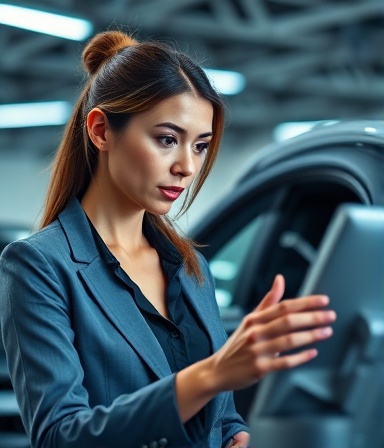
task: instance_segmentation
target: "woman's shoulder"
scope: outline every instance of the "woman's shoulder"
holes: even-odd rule
[[[194,249],[197,257],[200,268],[203,271],[209,272],[209,264],[207,260],[203,254],[196,248]]]
[[[36,247],[44,251],[47,250],[52,250],[58,245],[65,241],[65,236],[63,232],[62,227],[57,219],[47,226],[34,232],[29,236],[25,239],[19,240],[20,243],[24,242]]]
[[[66,243],[66,239],[59,222],[56,220],[47,226],[32,233],[25,238],[14,241],[7,245],[2,253],[2,258],[5,259],[12,256],[15,253],[26,255],[36,252],[40,254],[45,258],[50,259],[57,257],[62,257],[63,253],[68,252],[68,244]]]

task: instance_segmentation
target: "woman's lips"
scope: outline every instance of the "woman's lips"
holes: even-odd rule
[[[161,186],[159,188],[164,197],[169,200],[173,201],[177,199],[181,194],[185,188],[173,186]]]

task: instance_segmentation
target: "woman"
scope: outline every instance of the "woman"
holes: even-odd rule
[[[328,303],[328,297],[313,296],[279,302],[284,292],[284,279],[278,275],[269,293],[256,310],[245,317],[240,326],[228,340],[222,327],[214,295],[214,285],[206,262],[189,241],[178,234],[166,216],[175,200],[185,191],[185,209],[201,187],[213,164],[218,150],[224,122],[222,102],[201,69],[186,56],[162,44],[138,42],[121,32],[107,32],[96,35],[83,50],[83,61],[89,77],[68,125],[56,158],[40,231],[25,240],[13,243],[4,251],[1,261],[1,328],[11,376],[25,427],[33,447],[129,448],[142,447],[244,447],[249,443],[246,425],[235,410],[231,391],[249,386],[269,372],[296,366],[313,358],[317,351],[307,348],[295,354],[285,352],[330,337],[334,313],[323,309]]]

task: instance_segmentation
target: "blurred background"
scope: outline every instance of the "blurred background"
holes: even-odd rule
[[[133,33],[138,40],[155,39],[171,43],[200,62],[217,89],[222,93],[228,108],[228,120],[220,153],[213,171],[189,212],[180,222],[184,230],[194,229],[197,241],[209,242],[206,255],[216,280],[218,302],[223,308],[222,318],[228,334],[237,326],[245,311],[253,309],[258,292],[261,298],[276,272],[287,273],[294,294],[312,260],[299,248],[316,248],[329,218],[338,204],[345,202],[384,205],[382,174],[384,163],[384,0],[45,0],[25,1],[11,0],[0,5],[0,251],[10,241],[27,235],[38,223],[50,174],[50,167],[66,123],[85,80],[81,65],[81,53],[87,40],[97,32],[118,29]],[[0,448],[28,448],[9,378],[3,350],[0,345]],[[329,139],[308,134],[301,143],[278,144],[323,122],[330,123],[341,120],[382,120],[380,126],[375,127],[368,121],[355,128],[346,126],[340,133],[333,133],[333,147]],[[249,172],[242,179],[262,173],[267,180],[281,156],[280,179],[265,190],[250,183],[241,201],[234,201],[236,180],[249,168]],[[247,389],[235,396],[239,412],[247,416],[255,393]],[[317,145],[330,163],[319,172],[315,153],[311,164],[305,165],[306,152]],[[293,153],[307,177],[285,167],[285,162]],[[380,428],[382,415],[366,406],[364,412],[372,424]],[[253,166],[251,160],[256,153],[262,154],[260,166]],[[270,159],[269,143],[277,144]],[[227,208],[214,207],[227,201]],[[371,448],[371,443],[355,447]],[[201,219],[211,206],[213,211]]]
[[[80,62],[80,55],[85,42],[96,32],[109,29],[122,29],[133,32],[139,40],[149,38],[170,42],[199,60],[227,100],[229,119],[220,155],[214,171],[184,222],[189,226],[209,207],[226,194],[238,172],[258,149],[275,140],[280,140],[303,131],[318,121],[357,118],[383,118],[384,92],[384,0],[92,0],[46,0],[24,1],[13,0],[0,3],[0,222],[3,227],[12,226],[33,227],[40,213],[49,176],[49,168],[66,121],[84,80]],[[53,14],[49,16],[37,16],[37,12]],[[82,19],[66,23],[65,19]]]

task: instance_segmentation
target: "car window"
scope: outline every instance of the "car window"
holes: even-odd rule
[[[215,281],[216,299],[220,308],[227,308],[233,305],[234,299],[234,295],[241,270],[246,258],[249,248],[255,239],[263,221],[265,215],[259,215],[255,218],[229,239],[211,259],[209,263],[210,268]]]
[[[304,166],[292,171],[283,169],[273,172],[271,177],[260,175],[254,182],[250,182],[241,190],[237,189],[222,205],[196,227],[191,237],[205,246],[200,249],[208,261],[216,284],[216,296],[224,324],[229,334],[245,314],[251,312],[260,302],[270,288],[276,275],[280,273],[285,277],[285,289],[283,298],[296,297],[303,279],[316,253],[319,242],[336,207],[343,202],[367,202],[356,187],[356,180],[341,170],[320,168],[315,163],[312,167]]]

